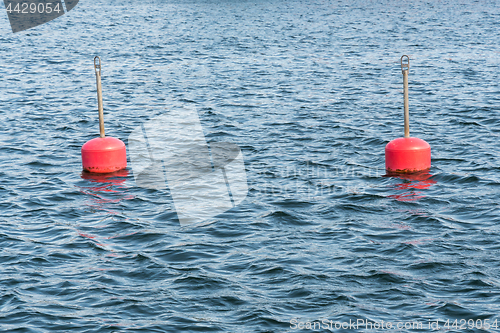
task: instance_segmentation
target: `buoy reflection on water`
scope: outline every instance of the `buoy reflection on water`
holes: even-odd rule
[[[399,184],[392,185],[395,190],[400,191],[406,191],[402,193],[394,195],[390,195],[387,197],[395,199],[399,201],[415,201],[425,197],[422,191],[417,191],[420,190],[429,189],[432,185],[437,183],[437,181],[433,179],[431,174],[427,170],[422,172],[409,174],[389,174],[385,176],[391,177],[398,178],[402,181]]]

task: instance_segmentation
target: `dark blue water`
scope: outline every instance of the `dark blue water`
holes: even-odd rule
[[[75,9],[54,21],[18,34],[11,33],[6,13],[0,14],[0,330],[6,332],[308,332],[305,323],[323,321],[422,322],[423,329],[404,328],[398,331],[429,331],[428,322],[438,320],[441,330],[476,332],[478,320],[494,323],[500,312],[500,143],[500,2],[496,1],[132,1],[81,1]],[[230,141],[242,147],[250,191],[241,205],[201,225],[180,226],[168,191],[137,188],[131,169],[112,177],[91,177],[81,172],[80,147],[98,134],[93,56],[101,56],[106,132],[125,141],[134,128],[176,106],[196,107],[207,141]],[[410,55],[410,131],[432,145],[431,174],[411,179],[384,177],[384,146],[391,140],[402,135],[402,78],[399,59],[404,54]],[[342,331],[333,326],[315,331]],[[447,320],[459,326],[442,327]],[[499,331],[500,324],[485,331]],[[364,325],[356,331],[369,332]]]

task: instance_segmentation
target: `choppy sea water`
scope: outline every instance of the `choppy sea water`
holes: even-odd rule
[[[422,329],[403,328],[397,331],[429,331],[428,323],[438,321],[442,331],[498,331],[498,327],[480,330],[476,325],[487,320],[493,325],[500,312],[500,214],[500,127],[500,2],[492,1],[83,1],[71,12],[47,24],[13,35],[6,14],[0,14],[0,329],[5,332],[311,332],[306,322],[422,322]],[[243,152],[249,188],[247,198],[236,207],[201,225],[180,226],[169,192],[137,187],[131,169],[111,177],[93,177],[81,172],[80,147],[98,134],[93,56],[101,56],[106,133],[125,141],[134,128],[174,107],[188,106],[196,109],[207,141],[235,142]],[[402,135],[402,78],[399,59],[404,54],[410,55],[410,133],[427,141],[433,149],[431,174],[409,179],[384,176],[384,146],[391,140]],[[315,331],[342,331],[330,324]],[[355,331],[370,331],[364,325]]]

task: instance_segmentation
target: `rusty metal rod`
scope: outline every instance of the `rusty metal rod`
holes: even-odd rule
[[[409,62],[409,57],[405,55],[404,54],[401,58],[401,67],[403,76],[404,100],[404,135],[405,139],[410,137],[409,126],[409,108],[408,85],[408,74],[410,65]],[[406,57],[407,63],[403,63],[403,58]]]
[[[96,56],[94,59],[94,65],[96,76],[97,91],[98,103],[99,121],[100,133],[100,137],[103,138],[105,137],[104,119],[103,112],[102,88],[101,81],[101,62],[100,57]]]

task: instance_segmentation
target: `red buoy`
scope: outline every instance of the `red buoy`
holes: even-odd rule
[[[100,59],[97,55],[94,59],[94,63],[96,75],[98,100],[99,121],[100,129],[100,137],[91,140],[87,142],[82,146],[81,151],[83,169],[89,172],[96,173],[109,173],[124,169],[127,165],[126,150],[125,144],[119,139],[111,137],[105,137],[103,114],[103,112],[101,78],[101,63]]]
[[[430,169],[431,165],[431,146],[425,141],[418,138],[410,137],[409,132],[409,118],[408,95],[408,83],[409,57],[404,54],[401,58],[401,66],[403,74],[404,94],[404,137],[393,140],[386,145],[385,150],[385,158],[386,170],[388,174],[395,173],[411,173],[418,172]],[[407,63],[403,63],[403,58],[407,57]]]
[[[81,148],[83,169],[90,172],[97,173],[108,173],[117,171],[126,168],[127,165],[126,150],[125,144],[119,139],[111,137],[100,138],[95,138],[85,143]]]
[[[388,143],[385,148],[386,164],[386,170],[390,173],[412,173],[430,169],[431,165],[431,146],[425,141],[418,138],[411,137],[409,138],[398,138]]]

